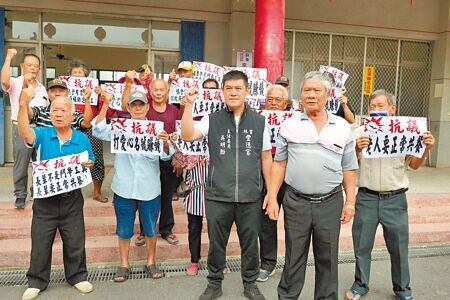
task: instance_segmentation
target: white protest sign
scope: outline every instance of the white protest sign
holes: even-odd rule
[[[330,92],[328,100],[326,107],[327,110],[335,114],[339,110],[340,104],[339,98],[343,95],[342,87],[343,88],[345,83],[349,76],[350,75],[334,67],[321,65],[319,71],[323,73],[326,72],[332,75],[335,81],[335,85]]]
[[[332,74],[335,81],[335,84],[336,88],[340,88],[344,87],[345,83],[349,76],[350,75],[342,71],[341,70],[331,66],[327,66],[321,65],[319,71],[323,73],[326,72]]]
[[[370,138],[369,146],[363,150],[363,155],[368,158],[385,157],[392,157],[404,155],[412,155],[417,157],[421,157],[425,150],[425,146],[423,142],[423,135],[427,128],[426,118],[408,117],[381,117],[375,116],[373,117],[366,117],[364,125],[364,131]]]
[[[36,199],[49,197],[68,192],[85,186],[92,182],[90,169],[80,164],[89,160],[87,151],[82,152],[82,153],[64,156],[52,159],[32,162],[33,190],[33,198]]]
[[[180,138],[181,134],[181,122],[180,120],[176,120],[176,125],[177,139],[176,144],[178,148],[183,154],[188,155],[198,155],[209,156],[208,141],[207,137],[203,137],[203,139],[196,141],[190,142],[184,141]],[[198,123],[194,120],[194,124]]]
[[[58,78],[66,83],[68,88],[70,100],[75,104],[85,104],[85,100],[83,96],[83,88],[90,88],[91,92],[90,101],[91,105],[97,105],[98,101],[98,95],[94,92],[94,88],[99,86],[98,79],[85,77],[61,76]]]
[[[214,79],[219,83],[219,87],[221,86],[223,74],[224,74],[224,68],[220,66],[213,64],[205,62],[194,61],[193,63],[195,71],[194,72],[194,76],[193,78],[198,80],[203,83],[204,80],[209,79]]]
[[[159,155],[163,150],[163,141],[158,138],[157,134],[162,131],[164,126],[163,122],[157,121],[115,118],[111,120],[110,126],[111,134],[111,153],[125,153],[130,154],[135,153]]]
[[[218,89],[206,89],[200,88],[198,96],[196,100],[193,105],[193,109],[192,112],[194,117],[204,116],[221,110],[226,107],[223,98],[222,90]]]
[[[122,110],[121,104],[123,91],[125,87],[125,83],[105,83],[102,87],[106,92],[110,93],[114,96],[110,102],[110,103],[109,107],[116,110]],[[147,93],[143,85],[132,85],[131,89],[131,93],[137,91],[139,91],[145,94]]]
[[[272,148],[273,150],[276,146],[276,140],[279,134],[280,129],[281,125],[285,120],[290,118],[293,116],[297,116],[299,117],[301,113],[300,112],[292,111],[283,111],[265,110],[261,110],[260,113],[261,115],[265,116],[267,125],[269,130],[271,143],[272,144]]]
[[[260,107],[265,105],[265,96],[266,88],[268,84],[267,80],[267,69],[263,68],[256,68],[234,67],[224,67],[226,73],[232,70],[237,70],[242,72],[247,75],[249,81],[249,85],[250,91],[246,99],[252,109],[259,109]]]
[[[340,101],[339,99],[343,94],[342,90],[343,89],[334,87],[331,90],[328,97],[326,107],[325,105],[326,110],[330,111],[331,113],[336,114],[340,107]]]
[[[195,87],[199,88],[200,86],[200,81],[196,79],[190,78],[186,78],[182,77],[184,78],[178,78],[171,83],[169,93],[169,103],[174,104],[178,104],[182,101],[181,100],[185,95],[185,90],[192,87]]]

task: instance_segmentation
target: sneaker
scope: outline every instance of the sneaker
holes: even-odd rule
[[[187,275],[190,276],[196,276],[198,274],[199,264],[200,263],[193,263],[191,262],[188,266],[186,272]]]
[[[86,281],[82,281],[74,285],[74,286],[80,293],[84,294],[89,293],[93,291],[93,286],[90,282]]]
[[[259,282],[264,282],[268,280],[270,276],[274,275],[275,273],[275,269],[274,269],[270,272],[263,269],[260,269],[258,278],[255,280]]]
[[[251,284],[248,284],[244,285],[244,294],[248,299],[259,300],[265,300],[265,299],[264,295],[262,295],[258,287],[255,283]]]
[[[222,296],[222,289],[219,285],[219,287],[215,287],[208,284],[207,288],[205,290],[200,296],[198,299],[201,300],[210,300],[215,299],[221,296]]]
[[[22,296],[22,300],[32,300],[37,298],[40,292],[40,289],[34,288],[27,288],[25,292],[24,292]]]
[[[16,208],[21,209],[25,208],[25,203],[26,199],[24,198],[16,198],[15,202],[15,206]]]
[[[397,299],[400,300],[414,300],[413,296],[412,295],[410,296],[398,296],[397,294]]]

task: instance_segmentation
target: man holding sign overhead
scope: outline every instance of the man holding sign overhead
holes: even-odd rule
[[[410,279],[408,261],[408,220],[407,201],[405,193],[408,189],[408,177],[406,172],[408,168],[417,169],[424,163],[435,141],[431,133],[412,125],[419,121],[411,118],[403,129],[398,119],[391,118],[390,126],[391,132],[402,132],[403,136],[409,131],[413,131],[419,141],[423,141],[425,148],[423,154],[416,156],[406,155],[401,152],[402,148],[405,152],[408,147],[402,144],[400,139],[396,142],[396,136],[391,137],[394,143],[385,143],[384,141],[378,146],[378,140],[375,136],[377,131],[381,130],[382,118],[394,115],[396,110],[396,98],[385,90],[376,90],[370,97],[369,101],[370,117],[366,125],[356,129],[356,151],[359,163],[358,183],[359,187],[356,204],[356,210],[352,230],[353,242],[356,260],[355,271],[355,280],[350,290],[346,291],[345,298],[349,300],[357,300],[368,293],[372,250],[378,224],[382,224],[385,242],[391,257],[391,273],[394,292],[398,299],[405,300],[413,299],[411,289],[409,285]],[[369,157],[377,152],[368,149],[376,150],[377,146],[385,156]],[[418,150],[424,146],[414,142],[412,149],[416,148]]]
[[[63,192],[47,197],[36,199],[33,204],[33,215],[31,229],[32,248],[31,252],[30,267],[27,273],[28,284],[29,288],[24,293],[22,299],[35,299],[39,293],[47,288],[50,280],[51,260],[52,247],[57,229],[59,230],[63,244],[63,252],[65,275],[67,282],[83,294],[93,291],[93,285],[87,281],[85,242],[85,232],[83,210],[84,200],[80,188],[71,189],[66,187]],[[53,126],[30,128],[27,112],[29,107],[29,103],[35,93],[32,87],[23,88],[20,98],[20,105],[18,117],[18,132],[29,147],[40,148],[41,161],[53,159],[72,154],[77,154],[87,151],[90,159],[84,162],[80,160],[77,164],[77,170],[81,169],[80,163],[85,167],[93,167],[94,156],[88,138],[82,133],[71,128],[75,110],[74,106],[67,97],[58,97],[51,102],[50,115]]]

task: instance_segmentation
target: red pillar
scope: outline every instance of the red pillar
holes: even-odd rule
[[[283,74],[284,42],[285,7],[285,0],[256,0],[255,31],[254,62],[254,67],[259,68],[267,68],[268,72],[268,76],[267,80],[273,83],[277,77]]]

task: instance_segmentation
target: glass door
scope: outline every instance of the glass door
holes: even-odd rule
[[[155,78],[161,78],[167,81],[170,72],[174,69],[176,70],[179,62],[179,52],[153,51],[152,54],[152,59],[154,67],[153,69]]]

